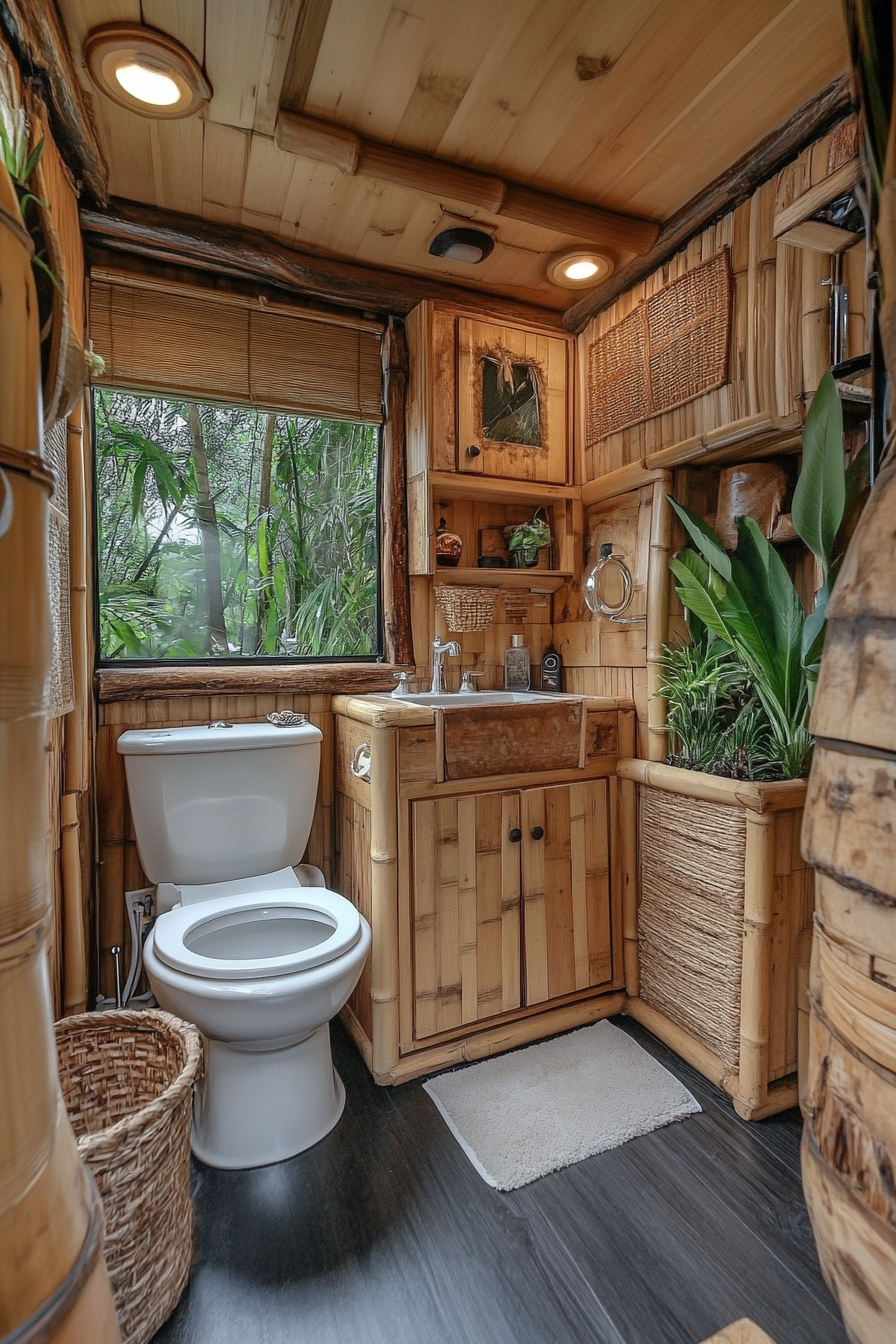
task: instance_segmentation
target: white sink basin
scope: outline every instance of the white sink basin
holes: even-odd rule
[[[426,692],[414,692],[393,698],[402,703],[432,707],[459,706],[475,707],[554,701],[565,697],[554,694],[531,692],[484,691],[464,694],[447,692],[436,693]]]

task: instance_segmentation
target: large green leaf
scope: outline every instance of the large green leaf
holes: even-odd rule
[[[721,610],[719,599],[712,586],[710,568],[700,555],[690,550],[685,550],[677,558],[669,560],[669,567],[681,585],[675,589],[687,610],[692,611],[710,631],[727,644],[731,643],[727,626]]]
[[[681,521],[692,541],[708,563],[727,581],[731,576],[730,561],[718,536],[701,517],[685,506],[680,504],[667,494],[667,499]]]
[[[803,461],[792,504],[793,524],[798,534],[821,564],[825,580],[829,574],[834,544],[843,516],[846,499],[846,492],[843,453],[843,424],[841,403],[833,377],[828,371],[822,378],[808,414],[803,438]]]

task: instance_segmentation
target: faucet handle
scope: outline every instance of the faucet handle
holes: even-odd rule
[[[394,697],[403,697],[411,694],[411,687],[409,674],[405,671],[397,671],[392,674],[397,683],[391,694]]]
[[[462,680],[459,693],[476,693],[478,690],[474,680],[484,676],[484,671],[462,671]]]

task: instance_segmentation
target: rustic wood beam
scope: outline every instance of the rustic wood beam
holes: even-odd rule
[[[300,112],[304,108],[333,0],[302,0],[296,25],[280,99],[280,106],[294,112]]]
[[[361,137],[348,128],[281,110],[274,135],[277,145],[287,152],[337,166],[344,174],[364,176],[414,190],[441,201],[447,200],[480,208],[492,215],[503,216],[565,234],[572,234],[582,241],[611,249],[616,261],[627,254],[640,254],[654,245],[659,232],[658,224],[512,182],[467,166]]]
[[[383,340],[383,356],[385,420],[383,430],[382,476],[383,520],[382,556],[382,605],[386,656],[391,663],[414,665],[408,555],[408,522],[406,476],[406,409],[408,374],[408,348],[403,326],[391,318]]]
[[[357,695],[391,690],[395,683],[393,665],[382,663],[257,663],[242,663],[133,666],[100,667],[94,679],[98,703],[209,695],[268,694],[346,694]]]
[[[527,321],[559,327],[559,312],[406,272],[399,272],[296,251],[272,236],[256,230],[210,222],[191,216],[113,198],[106,210],[82,209],[81,225],[88,242],[97,241],[118,252],[134,254],[174,265],[186,266],[263,284],[341,306],[403,316],[425,298]]]
[[[31,0],[0,0],[0,32],[4,33],[15,53],[24,79],[36,87],[46,103],[54,143],[76,180],[84,186],[95,201],[104,205],[108,198],[108,171],[95,126],[91,107],[76,75],[65,32],[53,0],[36,3]]]
[[[855,110],[850,78],[844,74],[803,106],[785,123],[774,130],[668,219],[650,250],[615,272],[610,278],[568,309],[563,317],[563,326],[577,333],[619,296],[643,280],[712,223],[744,202],[766,181],[792,160],[806,147]]]

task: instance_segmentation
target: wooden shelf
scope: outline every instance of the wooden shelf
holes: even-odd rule
[[[433,576],[437,582],[475,586],[494,586],[517,589],[548,589],[553,592],[560,588],[562,584],[572,577],[572,571],[509,568],[495,569],[438,567]]]
[[[455,473],[431,471],[428,476],[430,494],[434,502],[462,499],[481,500],[492,500],[504,503],[530,503],[541,504],[551,501],[560,501],[576,498],[580,492],[578,486],[563,486],[528,482],[495,477],[487,477],[469,473]]]

